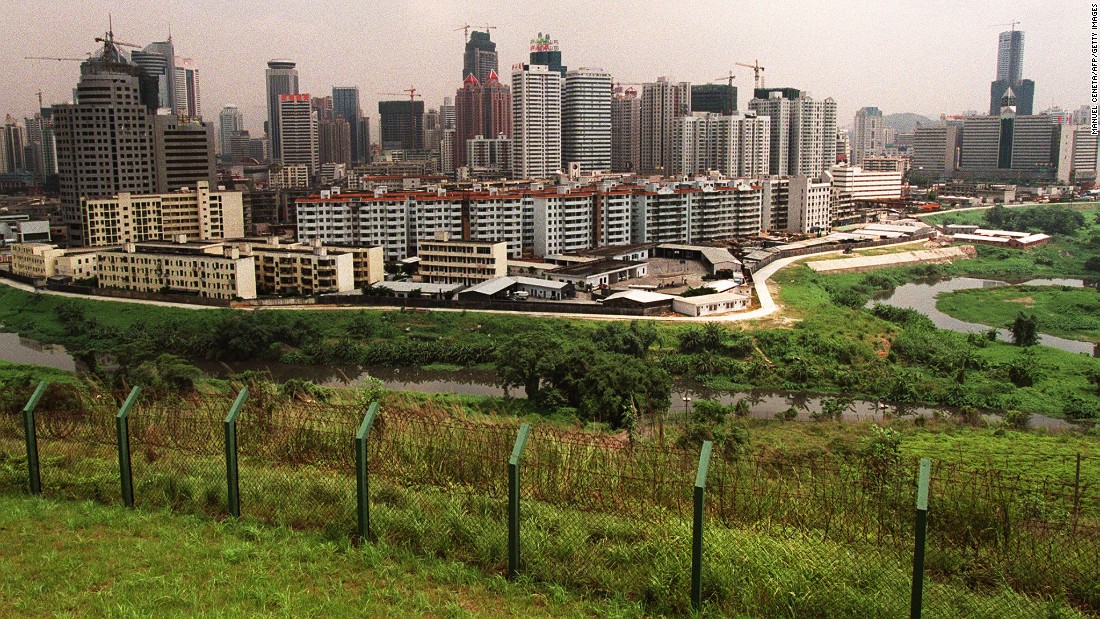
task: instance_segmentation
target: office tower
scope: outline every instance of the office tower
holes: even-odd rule
[[[372,147],[370,137],[370,124],[369,117],[364,116],[359,119],[359,128],[356,136],[358,141],[363,163],[370,163],[372,159]]]
[[[886,128],[884,124],[882,112],[876,107],[863,107],[856,112],[852,131],[851,151],[852,155],[850,163],[857,165],[862,165],[864,158],[868,156],[877,156],[884,155],[887,142],[886,135]]]
[[[338,115],[335,119],[320,121],[318,125],[318,136],[319,160],[321,165],[330,163],[351,165],[352,161],[350,128],[349,124],[343,117]]]
[[[637,90],[631,87],[623,91],[619,87],[611,100],[611,172],[635,172],[639,171],[641,146],[640,138],[641,124],[641,100],[637,95]]]
[[[234,104],[228,104],[222,110],[219,115],[219,135],[220,139],[219,150],[222,158],[228,160],[232,160],[231,153],[231,138],[233,134],[244,130],[243,115],[238,107]]]
[[[706,84],[691,86],[691,111],[712,113],[724,115],[730,115],[737,110],[737,88],[728,84]]]
[[[950,178],[956,170],[957,154],[960,139],[960,127],[956,125],[926,127],[918,126],[915,131],[911,169],[911,175],[916,181],[932,181]]]
[[[131,61],[145,70],[147,74],[155,78],[157,86],[157,108],[174,112],[175,92],[175,78],[176,74],[174,45],[170,36],[166,41],[151,43],[141,50],[135,50],[131,52]]]
[[[547,66],[549,70],[557,72],[564,78],[567,72],[567,67],[562,65],[561,58],[561,54],[557,40],[552,40],[549,34],[544,34],[540,32],[535,39],[532,39],[530,43],[530,65],[540,65]]]
[[[423,150],[423,127],[424,105],[423,101],[405,101],[381,101],[378,105],[380,116],[381,140],[383,149]]]
[[[201,93],[199,77],[199,69],[196,62],[190,58],[184,58],[176,57],[175,62],[175,72],[173,113],[179,117],[200,118],[202,114],[201,103]]]
[[[319,170],[318,133],[317,113],[313,108],[311,97],[307,94],[286,94],[280,96],[278,119],[280,130],[280,161],[286,166],[298,164],[307,166],[310,176],[316,174]]]
[[[770,134],[770,117],[758,117],[753,111],[743,114],[725,115],[698,112],[691,115],[676,119],[673,142],[674,157],[672,173],[683,175],[705,174],[714,169],[729,178],[769,175]]]
[[[486,138],[495,138],[500,135],[510,138],[512,134],[512,94],[509,87],[500,83],[496,71],[490,71],[486,82],[482,83],[472,74],[468,75],[464,81],[463,87],[456,92],[454,108],[455,118],[455,129],[452,160],[456,169],[466,165],[466,142],[480,135]]]
[[[159,103],[157,78],[147,76],[141,68],[129,62],[114,44],[104,43],[103,49],[95,56],[81,63],[81,75],[74,94],[74,103],[54,106],[53,111],[57,143],[57,155],[62,215],[67,228],[67,238],[71,244],[84,244],[80,205],[81,198],[113,196],[120,193],[144,194],[156,191],[153,115]]]
[[[640,172],[646,174],[666,174],[671,170],[674,156],[672,141],[676,118],[689,115],[691,108],[691,85],[686,82],[673,83],[668,77],[659,77],[656,82],[643,84],[641,122],[641,147]]]
[[[837,163],[845,163],[849,161],[851,148],[851,139],[848,132],[842,129],[838,129],[836,136],[836,155],[835,159]]]
[[[334,115],[343,117],[348,124],[351,155],[351,162],[363,161],[365,151],[361,142],[360,121],[362,117],[359,88],[349,86],[347,87],[333,87],[332,91],[333,111]]]
[[[311,100],[311,106],[317,117],[317,122],[330,121],[334,119],[333,102],[330,96],[324,97],[313,97]]]
[[[611,75],[601,69],[580,68],[566,72],[562,100],[562,109],[561,113],[563,168],[569,169],[570,164],[580,164],[581,172],[607,171],[611,170],[611,110],[612,82]]]
[[[444,104],[439,108],[440,112],[442,127],[443,130],[451,129],[455,129],[456,123],[456,109],[452,97],[444,97]],[[510,114],[510,107],[509,109],[509,116]]]
[[[1013,29],[999,34],[996,80],[991,83],[990,94],[990,116],[998,116],[1004,108],[1012,107],[1018,115],[1029,115],[1033,114],[1034,88],[1034,81],[1022,79],[1022,73],[1024,42],[1024,32]]]
[[[438,151],[442,136],[441,121],[438,109],[432,108],[426,112],[424,120],[424,131],[423,142],[427,150]]]
[[[169,115],[159,115],[154,118],[154,162],[156,173],[156,192],[165,193],[196,185],[200,181],[208,182],[213,186],[217,185],[215,158],[214,132],[212,124],[202,122],[200,118]]]
[[[18,125],[9,114],[0,130],[0,172],[8,173],[28,170],[25,154],[26,135],[24,128]]]
[[[252,157],[251,146],[252,139],[248,130],[240,130],[232,133],[229,137],[228,148],[224,154],[226,159],[233,162],[242,161],[248,158]],[[256,161],[263,161],[262,156]]]
[[[470,35],[465,47],[462,79],[465,80],[467,76],[472,75],[482,84],[488,81],[490,72],[499,72],[496,43],[491,41],[489,31],[483,32],[475,30]]]
[[[755,98],[749,102],[749,108],[761,116],[771,117],[770,174],[792,176],[800,174],[815,178],[835,164],[837,143],[836,134],[836,104],[831,98],[816,100],[797,90],[789,89],[757,89],[757,94],[767,94],[768,98]],[[798,97],[790,98],[784,95],[796,93]]]
[[[286,60],[273,60],[268,62],[266,73],[267,101],[267,133],[270,143],[271,152],[270,157],[274,160],[280,159],[281,154],[280,150],[281,146],[279,120],[279,114],[280,96],[285,95],[298,95],[298,74],[294,62]]]
[[[513,156],[512,175],[517,178],[547,178],[557,173],[561,166],[561,74],[543,65],[518,65],[512,72],[512,109],[513,137],[512,152]]]
[[[1061,132],[1053,117],[1046,115],[1014,115],[1010,109],[997,116],[973,116],[965,118],[963,122],[959,164],[960,176],[984,180],[1053,180],[1057,173],[1059,153],[1058,146]]]

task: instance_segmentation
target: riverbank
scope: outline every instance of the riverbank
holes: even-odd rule
[[[1041,286],[1019,285],[993,288],[972,289],[940,294],[936,302],[937,309],[955,318],[999,328],[1008,328],[1021,312],[1036,317],[1039,331],[1068,339],[1095,343],[1100,342],[1100,293],[1094,288],[1075,288],[1059,286]]]

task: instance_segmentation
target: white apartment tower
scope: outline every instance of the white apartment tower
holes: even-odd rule
[[[572,163],[578,163],[582,172],[607,171],[611,169],[611,110],[612,82],[611,75],[601,69],[580,68],[568,71],[565,77],[562,105],[562,134],[563,168],[567,168]]]
[[[713,169],[728,177],[764,176],[769,174],[770,142],[770,117],[757,117],[754,112],[725,116],[713,113],[699,112],[676,119],[673,139],[674,149],[673,173],[686,175],[705,174]]]
[[[835,164],[837,143],[836,134],[836,104],[833,99],[815,100],[803,94],[793,98],[784,97],[781,91],[772,91],[767,99],[752,99],[748,107],[759,115],[771,117],[770,174],[793,176],[799,174],[816,177]]]
[[[883,120],[882,112],[876,107],[863,107],[856,112],[852,131],[851,150],[852,161],[848,162],[854,165],[861,165],[866,157],[884,155],[887,141],[886,130]]]
[[[795,175],[790,180],[789,187],[788,232],[805,234],[829,232],[832,218],[831,213],[831,182],[821,182],[805,175]]]
[[[559,173],[562,161],[562,78],[560,73],[551,70],[545,65],[533,65],[523,64],[516,67],[512,74],[513,158],[512,173],[515,178],[547,178]]]
[[[280,94],[279,108],[280,146],[281,160],[284,165],[306,165],[311,176],[317,173],[319,164],[318,133],[318,123],[316,114],[313,109],[310,94]]]
[[[673,140],[676,118],[691,115],[691,85],[687,82],[674,83],[667,77],[659,77],[657,81],[643,85],[641,119],[640,172],[666,174],[673,168],[674,152]]]
[[[176,57],[174,68],[175,72],[173,86],[174,95],[173,104],[173,113],[178,116],[192,118],[198,118],[202,116],[201,99],[201,93],[198,64],[192,59]]]

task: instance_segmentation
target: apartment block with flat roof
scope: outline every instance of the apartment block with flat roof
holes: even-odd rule
[[[161,239],[181,234],[200,240],[213,240],[244,236],[243,198],[241,192],[211,191],[209,183],[200,181],[193,190],[183,190],[172,193],[140,195],[121,193],[111,198],[96,199],[80,198],[80,205],[84,244],[90,246],[102,246]]]
[[[182,237],[183,242],[159,241],[148,241],[140,243],[128,243],[121,248],[100,251],[98,255],[97,276],[100,287],[151,293],[167,292],[216,299],[252,299],[257,297],[256,270],[253,257],[242,254],[239,248],[229,246],[221,242],[188,242]]]
[[[441,231],[435,234],[432,240],[418,244],[419,273],[428,283],[472,285],[507,275],[507,243],[453,240],[447,232]]]

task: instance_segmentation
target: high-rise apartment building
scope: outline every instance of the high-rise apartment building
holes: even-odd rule
[[[201,93],[198,64],[192,59],[176,57],[175,62],[174,91],[174,101],[173,112],[176,116],[191,118],[200,118],[202,114],[201,101]]]
[[[800,234],[828,233],[830,229],[832,219],[831,200],[831,183],[827,181],[823,182],[799,173],[790,179],[788,192],[789,204],[787,231]]]
[[[832,99],[816,100],[794,89],[758,89],[758,94],[767,94],[768,98],[753,98],[748,107],[759,115],[771,117],[770,174],[793,176],[799,174],[816,177],[836,163],[836,102]],[[784,95],[798,93],[794,99]]]
[[[950,178],[956,170],[960,135],[960,127],[956,125],[943,125],[945,126],[916,127],[911,164],[911,174],[915,181],[925,182]]]
[[[25,155],[26,135],[25,128],[17,124],[9,114],[0,128],[0,172],[8,173],[27,170],[28,166]]]
[[[165,193],[192,186],[202,181],[216,186],[215,148],[213,126],[193,117],[179,117],[172,115],[159,115],[154,118],[154,161],[156,173],[156,192]]]
[[[672,172],[679,175],[705,174],[713,169],[730,178],[768,175],[769,171],[770,141],[770,117],[758,117],[752,111],[745,114],[725,115],[710,113],[697,113],[676,119],[673,142],[675,153]]]
[[[850,163],[861,166],[865,157],[885,155],[887,141],[886,136],[886,128],[884,124],[882,112],[876,107],[863,107],[856,112],[852,131],[851,149],[852,157]]]
[[[601,69],[580,68],[568,71],[565,77],[562,101],[562,164],[564,169],[569,169],[570,164],[579,164],[581,172],[607,171],[611,170],[611,116],[612,82],[611,75]]]
[[[37,182],[41,183],[49,176],[57,174],[56,138],[52,116],[52,108],[43,108],[31,118],[25,118],[24,123],[26,130],[28,166],[30,170],[34,172]]]
[[[467,165],[466,142],[480,135],[486,138],[494,138],[502,134],[509,139],[512,135],[512,108],[511,91],[509,87],[500,83],[496,71],[490,71],[486,82],[480,82],[476,76],[472,74],[466,76],[462,89],[457,90],[454,101],[455,125],[452,159],[456,169]]]
[[[351,161],[362,161],[366,152],[369,148],[369,144],[364,141],[366,137],[360,129],[360,122],[363,116],[360,104],[360,95],[358,87],[338,87],[334,86],[332,92],[333,112],[335,116],[344,118],[348,125],[351,157]]]
[[[444,130],[451,129],[455,129],[456,123],[456,110],[454,102],[451,97],[445,97],[443,105],[439,107],[441,122],[441,128]]]
[[[713,113],[723,115],[732,115],[737,109],[737,88],[728,84],[705,84],[691,86],[691,112]]]
[[[640,173],[668,174],[672,168],[674,157],[673,134],[677,118],[689,115],[691,108],[691,85],[686,82],[673,83],[668,77],[659,77],[657,81],[643,85],[641,109],[640,154]]]
[[[561,123],[561,74],[543,65],[524,65],[516,66],[512,74],[512,87],[513,157],[512,174],[517,178],[548,178],[560,170],[562,160]]]
[[[463,62],[463,81],[472,74],[482,85],[488,81],[490,72],[495,73],[499,71],[496,43],[491,41],[488,29],[484,32],[476,30],[470,34],[470,39],[466,42]]]
[[[611,172],[638,172],[640,164],[641,143],[640,139],[641,125],[641,100],[637,95],[637,91],[632,87],[622,91],[615,92],[611,101]]]
[[[233,133],[244,131],[243,115],[238,107],[234,104],[228,104],[222,110],[219,115],[219,135],[220,139],[219,148],[219,152],[222,158],[226,160],[233,160],[231,148]]]
[[[279,116],[280,96],[285,95],[295,95],[299,93],[298,74],[295,63],[288,60],[273,60],[268,62],[268,67],[266,71],[267,107],[268,117],[265,129],[270,142],[271,158],[278,161],[281,157],[281,136],[279,122]]]
[[[306,165],[311,176],[319,171],[318,127],[317,114],[312,105],[312,98],[307,94],[289,94],[280,96],[278,116],[280,131],[280,160],[285,166],[298,165]]]
[[[146,194],[156,191],[153,114],[159,103],[157,78],[148,76],[142,68],[129,62],[114,44],[104,43],[103,49],[95,56],[81,63],[81,76],[74,93],[74,103],[54,106],[53,114],[57,139],[57,156],[62,214],[69,243],[84,244],[80,208],[82,198],[110,196],[121,193]]]
[[[349,165],[352,163],[351,132],[349,124],[343,117],[338,115],[334,120],[326,120],[318,122],[318,137],[319,161],[321,165],[332,163]]]
[[[423,135],[424,101],[380,101],[378,106],[380,117],[381,141],[383,150],[399,149],[404,150],[420,150],[424,148]]]
[[[1011,107],[1017,114],[1030,116],[1033,112],[1034,90],[1034,81],[1022,79],[1022,72],[1024,45],[1024,32],[1013,29],[999,34],[996,79],[990,85],[990,116],[998,116],[1003,109]]]

